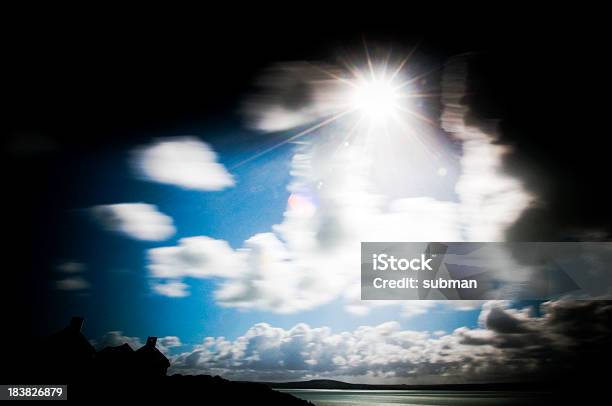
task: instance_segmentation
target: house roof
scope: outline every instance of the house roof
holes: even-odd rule
[[[148,362],[154,363],[168,367],[170,366],[170,363],[166,356],[156,348],[144,346],[139,349],[136,352],[137,355],[142,358],[146,358]]]

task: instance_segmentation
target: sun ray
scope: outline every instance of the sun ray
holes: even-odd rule
[[[424,78],[440,69],[440,67],[436,67],[436,68],[430,70],[401,83],[396,87],[396,90],[400,90],[407,86],[408,86]]]
[[[389,67],[389,62],[391,58],[392,52],[391,48],[390,48],[387,53],[384,59],[382,66],[382,77],[385,78],[386,78],[388,69]]]
[[[429,98],[433,98],[442,96],[442,93],[409,93],[407,94],[401,94],[396,98],[401,99],[410,99]]]
[[[316,130],[328,125],[346,115],[354,111],[354,109],[348,109],[320,122],[286,139],[281,142],[270,147],[230,167],[230,170],[233,170],[268,153],[286,144],[296,140],[302,137],[311,133]]]
[[[413,139],[415,139],[419,142],[429,155],[434,156],[438,156],[435,149],[427,143],[428,137],[422,137],[419,131],[413,127],[408,128],[407,124],[402,120],[396,120],[397,125],[401,127],[404,132],[409,132]]]
[[[372,80],[376,80],[375,72],[374,69],[371,57],[369,51],[365,37],[363,37],[363,43],[368,66],[370,71],[371,77]]]
[[[411,115],[412,116],[432,126],[437,127],[437,125],[433,120],[428,117],[409,108],[405,108],[400,106],[395,107],[401,111]]]
[[[420,44],[420,40],[402,60],[391,76],[389,80],[392,82],[395,78],[401,71],[405,65],[416,51]]]
[[[320,66],[315,64],[310,64],[313,66],[317,69],[321,71],[323,73],[327,75],[331,78],[353,87],[356,87],[357,85],[348,79],[342,77]]]
[[[340,57],[339,60],[340,62],[347,71],[351,73],[354,78],[358,80],[365,80],[365,77],[362,71],[346,57]]]

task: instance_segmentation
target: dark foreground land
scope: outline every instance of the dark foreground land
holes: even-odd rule
[[[153,402],[162,401],[168,401],[174,404],[181,404],[189,402],[202,402],[202,404],[237,405],[262,405],[313,406],[312,403],[297,398],[289,394],[276,391],[264,384],[245,382],[233,382],[217,376],[201,375],[174,375],[147,379],[105,379],[93,381],[84,381],[68,384],[68,399],[72,401],[108,401],[115,402],[124,400]]]
[[[97,350],[81,332],[83,318],[74,316],[66,327],[39,341],[31,344],[28,351],[13,351],[8,354],[11,376],[3,378],[0,382],[10,382],[16,384],[46,384],[67,385],[68,400],[85,401],[129,401],[146,402],[169,401],[173,404],[181,404],[195,401],[207,404],[231,404],[246,405],[250,404],[300,406],[313,405],[286,393],[277,391],[264,384],[258,383],[229,381],[218,376],[202,375],[166,375],[171,364],[167,356],[158,349],[156,337],[149,337],[142,347],[135,349],[126,343]]]

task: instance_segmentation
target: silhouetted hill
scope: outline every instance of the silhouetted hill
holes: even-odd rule
[[[403,384],[397,385],[359,384],[349,383],[335,380],[317,379],[316,380],[289,382],[261,382],[272,388],[285,389],[342,389],[365,390],[467,390],[474,391],[485,390],[508,391],[533,390],[542,390],[547,388],[549,384],[540,382],[504,383],[485,383],[463,384],[412,385]]]
[[[227,380],[218,376],[200,375],[173,375],[144,379],[108,379],[90,382],[84,381],[68,384],[68,396],[70,400],[90,401],[93,399],[105,401],[120,401],[131,400],[140,402],[145,401],[156,402],[165,400],[177,405],[187,401],[211,405],[229,405],[233,404],[240,405],[259,404],[263,405],[314,406],[309,402],[299,399],[289,394],[276,391],[264,384],[248,382],[236,382]]]

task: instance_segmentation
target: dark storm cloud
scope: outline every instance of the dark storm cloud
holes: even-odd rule
[[[528,332],[527,328],[521,323],[520,319],[515,318],[499,307],[495,307],[490,310],[486,320],[486,327],[494,332],[502,334],[519,334]]]
[[[601,118],[598,105],[586,101],[584,92],[590,87],[597,88],[597,74],[586,64],[576,58],[569,57],[560,62],[558,56],[577,45],[574,39],[565,38],[563,42],[554,42],[545,47],[531,48],[517,46],[514,53],[506,49],[472,56],[470,62],[468,92],[463,101],[471,107],[469,117],[472,123],[483,128],[496,127],[501,142],[512,146],[512,152],[505,156],[504,167],[508,173],[521,179],[528,190],[538,197],[538,203],[527,210],[508,232],[509,239],[526,241],[605,240],[612,236],[612,212],[607,201],[609,178],[609,142],[597,125]]]
[[[315,74],[321,76],[320,72],[316,73],[306,62],[278,65],[269,68],[260,75],[256,82],[256,92],[248,98],[243,107],[243,111],[249,126],[266,130],[266,125],[262,124],[262,116],[265,112],[275,109],[281,109],[288,115],[293,114],[310,116],[306,110],[308,105],[312,104],[313,92],[312,84],[307,80]],[[303,118],[306,122],[309,118]]]

